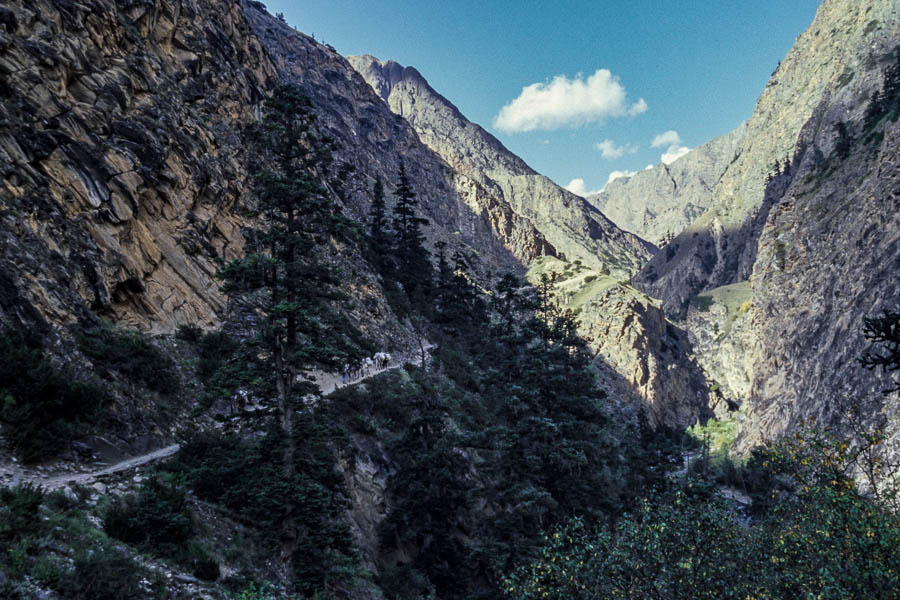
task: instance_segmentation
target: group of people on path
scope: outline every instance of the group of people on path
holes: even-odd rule
[[[391,354],[384,352],[378,352],[371,357],[345,364],[342,370],[342,384],[346,385],[350,382],[366,377],[375,372],[381,371],[387,368],[391,359]]]

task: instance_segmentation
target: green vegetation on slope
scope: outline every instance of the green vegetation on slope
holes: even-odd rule
[[[65,449],[68,443],[84,434],[91,425],[104,418],[104,412],[112,402],[109,393],[99,381],[92,377],[76,376],[73,370],[54,366],[42,347],[40,340],[25,332],[12,331],[0,333],[0,421],[4,426],[4,433],[11,446],[27,462],[34,462],[52,456]]]

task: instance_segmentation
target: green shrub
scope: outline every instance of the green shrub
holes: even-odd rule
[[[140,381],[149,388],[160,393],[170,394],[179,390],[180,384],[173,360],[164,354],[139,332],[103,326],[84,331],[78,338],[79,347],[84,354],[91,358],[99,369],[105,370],[107,374],[113,371],[120,373],[130,379]]]
[[[238,341],[223,331],[215,331],[203,335],[199,341],[198,348],[200,356],[200,361],[198,367],[198,374],[202,380],[207,381],[222,367],[226,364],[231,355],[238,349]]]
[[[73,568],[60,576],[57,590],[62,597],[71,600],[131,600],[146,596],[140,585],[142,570],[131,558],[116,550],[104,547],[81,551],[75,555]]]
[[[269,590],[270,586],[266,583],[258,584],[252,581],[235,596],[235,600],[273,600],[273,596],[269,594]]]
[[[57,587],[64,572],[64,568],[59,558],[45,555],[38,558],[34,566],[31,570],[31,575],[44,586],[50,588],[55,588]]]
[[[515,570],[504,582],[504,589],[510,597],[520,600],[573,600],[601,598],[662,598],[682,600],[756,597],[752,567],[760,561],[750,561],[756,544],[753,531],[743,529],[725,504],[710,497],[701,490],[688,487],[669,497],[644,501],[637,514],[628,515],[611,528],[589,529],[580,519],[573,519],[547,535],[539,556],[536,560]]]
[[[202,580],[207,581],[216,581],[220,576],[220,569],[218,560],[206,545],[196,540],[191,540],[182,548],[174,558],[177,563],[190,568],[193,575]]]
[[[175,337],[186,342],[195,343],[199,341],[203,335],[203,329],[197,325],[191,324],[182,324],[176,329]]]
[[[114,500],[108,508],[104,517],[104,529],[110,536],[161,555],[169,554],[185,545],[193,531],[193,521],[186,504],[185,491],[171,479],[165,480],[160,477],[152,477],[145,482],[138,494]]]
[[[307,594],[345,576],[355,564],[355,552],[351,534],[344,517],[345,498],[342,475],[336,470],[332,446],[337,435],[327,427],[324,416],[297,412],[295,438],[304,441],[304,446],[296,454],[292,472],[286,472],[284,465],[284,439],[279,429],[273,429],[266,436],[249,440],[216,432],[200,433],[184,443],[177,459],[165,467],[171,471],[182,474],[193,491],[202,499],[222,505],[256,525],[270,545],[265,551],[277,551],[287,523],[294,529],[289,533],[299,540],[292,559],[296,586]],[[290,517],[290,510],[298,511],[298,517]]]
[[[39,509],[44,499],[44,493],[42,488],[31,483],[24,483],[11,488],[7,487],[0,488],[0,541],[10,543],[18,539],[37,533],[41,525]]]
[[[713,298],[709,296],[699,295],[690,300],[691,304],[695,306],[699,311],[703,312],[707,312],[712,306],[715,302]]]
[[[102,416],[104,408],[110,404],[110,396],[98,381],[77,376],[67,370],[55,368],[42,349],[40,340],[28,333],[12,331],[0,335],[0,420],[5,426],[5,434],[12,447],[27,462],[35,462],[53,455],[64,448],[67,443],[85,433],[89,424],[96,423]]]

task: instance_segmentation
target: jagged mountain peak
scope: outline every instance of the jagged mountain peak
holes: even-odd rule
[[[416,68],[409,66],[405,67],[392,60],[382,60],[370,55],[346,57],[353,67],[385,101],[394,112],[404,117],[415,127],[417,122],[426,125],[422,115],[417,112],[409,101],[413,97],[419,102],[425,102],[431,105],[433,110],[440,111],[442,119],[448,121],[443,124],[466,133],[467,143],[478,144],[478,152],[470,153],[467,157],[471,162],[471,167],[481,169],[489,167],[492,162],[502,161],[502,168],[521,174],[538,174],[520,158],[510,151],[494,136],[480,126],[468,120],[451,101],[434,89]],[[457,162],[462,157],[456,157]]]
[[[392,89],[404,79],[425,82],[419,71],[412,67],[405,67],[393,60],[382,61],[369,54],[358,56],[348,56],[347,58],[357,71],[362,73],[361,69],[369,69],[373,73],[363,75],[367,82],[374,82],[378,84],[372,86],[380,97],[387,103]]]

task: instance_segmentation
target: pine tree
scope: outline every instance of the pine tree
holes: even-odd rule
[[[403,286],[408,296],[413,302],[421,305],[431,292],[433,272],[429,254],[424,245],[425,238],[420,227],[428,224],[428,220],[418,216],[418,202],[405,171],[405,167],[401,165],[399,172],[397,189],[395,193],[397,201],[394,207],[393,226],[396,238],[395,246],[398,268],[397,279]]]
[[[882,344],[880,351],[869,351],[864,354],[860,361],[864,367],[873,370],[880,367],[885,373],[893,373],[900,370],[900,311],[885,310],[882,316],[877,317],[865,318],[863,334],[867,340]],[[884,392],[889,393],[900,390],[900,383],[895,383],[893,387]]]
[[[244,343],[253,348],[248,354],[256,364],[247,364],[246,369],[255,369],[256,395],[276,398],[283,481],[303,484],[305,474],[296,472],[298,436],[295,416],[307,395],[320,393],[318,387],[301,374],[313,364],[333,365],[350,353],[358,352],[359,332],[336,311],[334,303],[343,297],[337,290],[338,278],[323,257],[323,249],[334,238],[345,234],[344,220],[322,184],[335,147],[333,141],[316,133],[311,102],[294,86],[279,86],[265,105],[265,117],[254,135],[258,163],[262,165],[254,177],[257,227],[247,234],[246,255],[223,266],[218,274],[226,294],[258,306],[258,334]],[[281,556],[283,577],[290,582],[297,567],[294,559],[306,524],[312,517],[305,503],[316,499],[298,496],[283,506]]]
[[[393,277],[392,261],[391,257],[392,251],[391,237],[387,218],[383,183],[380,178],[377,178],[374,185],[372,201],[369,212],[369,248],[372,258],[372,262],[385,280]]]
[[[480,292],[474,284],[471,275],[471,263],[473,259],[458,249],[454,251],[453,255],[449,261],[446,255],[446,243],[438,241],[438,274],[434,306],[436,323],[443,326],[446,331],[453,335],[465,335],[481,337],[482,329],[488,322],[487,308]]]

